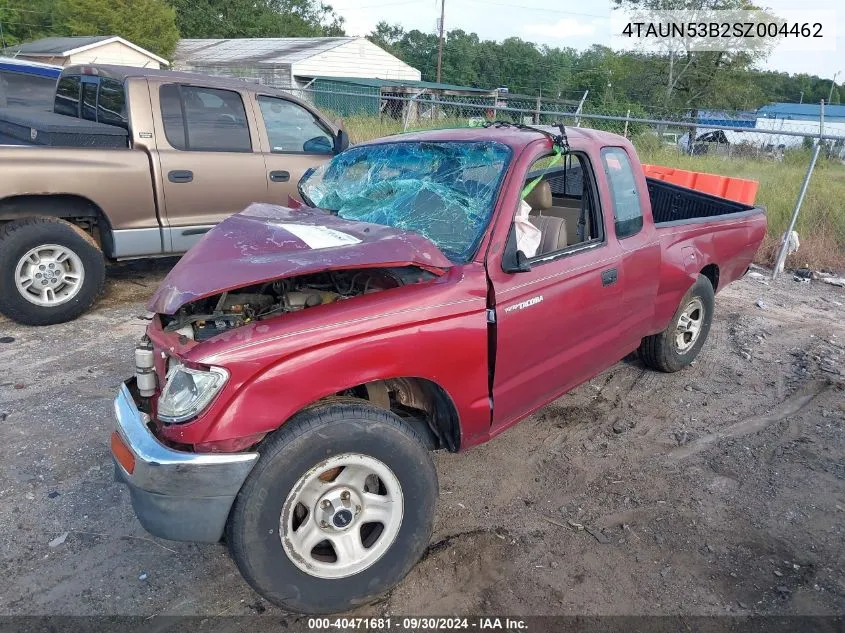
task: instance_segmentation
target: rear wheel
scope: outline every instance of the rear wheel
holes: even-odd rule
[[[261,457],[237,497],[227,527],[226,540],[239,569],[251,586],[268,600],[289,611],[313,614],[342,612],[374,600],[398,583],[421,557],[429,543],[437,494],[436,470],[421,438],[396,415],[365,403],[346,402],[312,407],[294,417],[259,448]]]
[[[682,300],[668,327],[661,333],[643,338],[639,350],[640,356],[646,365],[664,372],[675,372],[687,366],[697,357],[707,338],[711,326],[715,302],[714,291],[710,281],[704,275],[699,275],[695,283]]]
[[[105,277],[105,262],[101,251],[94,240],[78,227],[61,219],[44,217],[9,222],[0,229],[0,312],[20,323],[28,325],[48,325],[72,320],[87,310],[103,289]]]

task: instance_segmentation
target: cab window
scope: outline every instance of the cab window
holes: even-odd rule
[[[266,96],[259,96],[258,101],[270,143],[271,153],[332,154],[334,147],[333,136],[312,113],[296,103],[283,99]]]
[[[166,137],[171,146],[178,150],[191,151],[252,152],[251,139],[243,101],[239,93],[234,91],[174,84],[167,84],[160,87],[160,106]]]
[[[632,167],[625,149],[612,147],[603,149],[601,153],[603,165],[610,189],[615,221],[615,231],[618,238],[625,238],[639,233],[643,226],[643,215],[638,191]]]

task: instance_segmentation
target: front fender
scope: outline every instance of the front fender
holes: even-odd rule
[[[477,309],[455,316],[353,336],[295,351],[271,363],[233,388],[234,392],[219,399],[205,415],[191,423],[164,427],[161,432],[171,440],[187,444],[227,442],[272,431],[278,428],[299,411],[320,399],[371,381],[403,377],[424,378],[440,386],[452,400],[459,415],[463,445],[473,445],[489,434],[490,415],[488,393],[488,360],[486,316],[481,299]]]

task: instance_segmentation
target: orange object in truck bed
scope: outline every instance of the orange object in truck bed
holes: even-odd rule
[[[723,198],[751,205],[754,204],[759,186],[758,181],[723,176],[668,167],[642,164],[646,177],[661,180]]]

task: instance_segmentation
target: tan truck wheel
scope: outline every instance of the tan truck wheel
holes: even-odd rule
[[[105,277],[105,264],[103,254],[94,240],[78,227],[61,219],[43,217],[10,222],[0,227],[0,312],[17,322],[27,325],[46,325],[60,323],[74,319],[87,310],[103,289]]]
[[[285,610],[308,614],[340,613],[374,600],[400,582],[425,552],[430,538],[438,489],[435,467],[422,439],[395,414],[362,401],[317,405],[298,414],[258,448],[260,457],[234,503],[227,526],[226,539],[242,575],[259,594]]]

